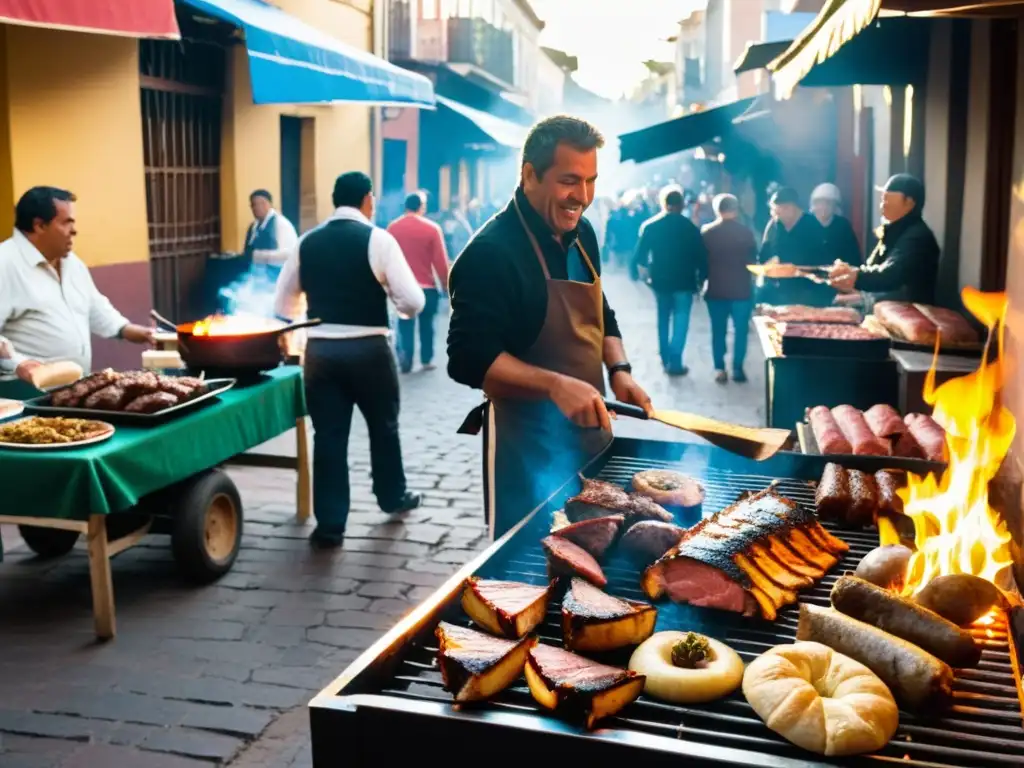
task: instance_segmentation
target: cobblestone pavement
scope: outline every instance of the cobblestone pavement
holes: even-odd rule
[[[403,377],[402,438],[410,486],[425,492],[425,505],[402,521],[390,521],[375,506],[371,492],[365,425],[358,419],[351,443],[353,507],[344,551],[331,554],[310,552],[306,540],[309,529],[294,523],[294,472],[236,467],[230,470],[245,503],[246,526],[241,553],[233,571],[214,585],[195,589],[179,581],[166,537],[154,537],[118,556],[113,565],[119,632],[116,641],[98,645],[93,638],[87,561],[82,548],[55,562],[37,562],[5,528],[5,543],[16,546],[0,567],[0,762],[4,768],[137,768],[183,768],[229,763],[242,768],[307,768],[311,765],[305,704],[378,636],[484,546],[479,439],[455,435],[455,428],[480,396],[449,381],[442,367]],[[662,374],[657,358],[653,302],[646,288],[611,275],[606,289],[618,312],[637,378],[648,388],[658,406],[685,408],[749,424],[763,423],[763,358],[752,343],[745,386],[713,384],[706,309],[696,304],[687,355],[690,376],[671,380]],[[294,451],[294,436],[284,436],[261,451]],[[670,430],[644,426],[651,437],[675,438]],[[635,434],[639,428],[620,419],[616,432]]]

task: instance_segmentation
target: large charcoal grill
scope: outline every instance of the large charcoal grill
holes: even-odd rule
[[[1019,657],[1005,617],[976,633],[985,646],[979,668],[957,673],[954,707],[934,720],[902,713],[897,737],[878,754],[843,760],[822,759],[797,748],[767,729],[739,693],[707,705],[670,705],[644,696],[590,734],[548,715],[535,704],[523,680],[490,703],[456,711],[441,684],[433,630],[440,619],[469,626],[459,604],[461,582],[468,574],[546,584],[546,564],[539,542],[549,528],[550,516],[579,486],[570,480],[541,510],[467,566],[354,663],[310,704],[315,768],[345,764],[370,766],[384,759],[412,759],[431,765],[457,757],[473,761],[548,761],[564,753],[576,765],[610,766],[613,760],[641,760],[643,765],[759,766],[778,768],[812,768],[831,765],[865,766],[891,762],[930,768],[982,768],[1024,765]],[[707,490],[706,513],[732,504],[741,492],[759,490],[778,477],[778,492],[804,505],[813,505],[813,488],[807,481],[821,476],[821,459],[787,454],[758,465],[706,447],[618,440],[585,473],[624,485],[642,468],[672,468],[703,478]],[[771,623],[710,610],[660,603],[657,629],[689,629],[705,632],[731,645],[748,662],[773,645],[793,641],[797,622],[797,606],[788,607]],[[854,569],[862,557],[879,543],[875,532],[842,530],[825,525],[851,545],[848,555],[817,586],[801,593],[800,601],[827,606],[832,585],[840,573]],[[638,568],[614,554],[604,566],[611,594],[642,600]],[[560,604],[555,601],[538,633],[542,642],[561,644]],[[629,650],[599,659],[625,666]],[[1024,623],[1018,615],[1016,639]]]

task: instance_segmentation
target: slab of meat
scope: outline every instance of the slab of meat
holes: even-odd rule
[[[625,523],[627,527],[642,520],[660,520],[664,522],[672,522],[674,518],[671,513],[649,498],[639,494],[627,492],[619,486],[603,481],[591,479],[583,479],[583,488],[581,492],[568,500],[565,505],[565,512],[570,521],[577,522],[591,518],[619,514],[625,515]]]
[[[656,502],[646,496],[632,492],[629,496],[629,505],[626,523],[628,527],[645,520],[654,520],[664,522],[671,522],[675,519],[672,514]]]
[[[855,309],[844,307],[831,307],[819,308],[803,305],[787,305],[777,306],[763,305],[759,311],[761,315],[782,322],[807,323],[833,323],[859,325],[862,320],[860,313]]]
[[[596,560],[585,550],[567,539],[562,538],[551,534],[540,542],[548,554],[549,567],[553,576],[564,575],[578,575],[598,586],[602,587],[607,584],[607,579]]]
[[[832,409],[832,414],[840,429],[851,445],[853,454],[858,455],[889,455],[889,445],[875,436],[861,411],[849,405],[839,405]]]
[[[859,470],[852,469],[848,471],[851,503],[846,522],[850,525],[857,526],[867,526],[873,523],[879,507],[878,490],[874,476]]]
[[[846,341],[874,341],[884,337],[872,331],[857,325],[847,325],[832,323],[786,323],[783,332],[783,338],[799,338],[830,339]]]
[[[903,500],[897,495],[897,490],[902,484],[896,474],[888,470],[879,470],[874,475],[877,489],[878,507],[878,514],[903,515]]]
[[[124,387],[117,383],[113,383],[97,390],[84,399],[81,407],[94,410],[118,411],[126,400],[127,396]]]
[[[943,462],[948,460],[947,448],[945,440],[945,429],[929,416],[924,414],[908,414],[905,418],[905,422],[910,433],[918,444],[927,459],[932,461]]]
[[[673,524],[659,521],[641,521],[630,527],[622,538],[621,546],[625,551],[648,564],[659,558],[667,552],[678,543],[685,533],[685,529]]]
[[[879,438],[886,439],[897,437],[906,432],[906,427],[901,416],[891,405],[880,403],[873,406],[864,412],[864,417],[872,432]]]
[[[850,443],[844,435],[829,408],[825,406],[817,406],[809,410],[807,417],[820,453],[824,455],[829,454],[850,454],[852,450]]]
[[[120,378],[120,374],[110,369],[106,369],[90,375],[54,393],[51,398],[51,404],[58,407],[83,407],[85,399],[94,392],[116,382]]]
[[[843,522],[847,521],[852,501],[850,490],[849,475],[845,468],[835,463],[828,463],[825,467],[823,473],[816,490],[816,509],[821,519]]]
[[[598,518],[592,518],[573,523],[553,531],[552,534],[566,539],[581,547],[595,558],[600,559],[611,546],[623,524],[624,516],[620,515],[612,515]]]
[[[913,435],[908,429],[896,440],[892,450],[894,456],[910,458],[917,458],[922,459],[926,458],[924,452]]]
[[[132,413],[153,414],[175,405],[179,402],[176,396],[167,392],[159,391],[141,395],[133,399],[126,404],[122,410],[126,413]]]
[[[904,302],[890,301],[880,301],[874,305],[874,316],[878,322],[896,337],[910,342],[929,345],[934,345],[937,333],[937,326],[912,304]]]
[[[838,562],[839,556],[849,548],[845,543],[825,531],[812,513],[767,489],[720,511],[689,529],[679,544],[646,569],[642,581],[644,592],[653,600],[666,594],[676,602],[721,609],[773,620],[779,608],[796,601],[796,590],[810,585]]]
[[[968,344],[980,342],[978,333],[960,313],[945,308],[921,304],[912,305],[937,327],[941,341],[956,344]]]

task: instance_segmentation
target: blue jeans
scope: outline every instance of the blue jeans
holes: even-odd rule
[[[659,351],[663,366],[669,370],[678,370],[682,368],[693,299],[693,294],[689,292],[655,292],[657,308]]]
[[[408,372],[412,369],[414,356],[417,322],[419,325],[420,349],[420,358],[423,365],[431,364],[434,354],[434,339],[435,333],[434,322],[439,303],[440,293],[437,289],[426,288],[424,292],[426,301],[424,308],[418,317],[407,319],[398,319],[398,354],[402,372]]]
[[[733,372],[742,371],[747,349],[749,324],[754,302],[750,300],[735,300],[707,299],[707,303],[711,326],[712,342],[712,351],[715,370],[724,371],[727,346],[727,337],[728,323],[731,316],[734,330],[733,357]]]

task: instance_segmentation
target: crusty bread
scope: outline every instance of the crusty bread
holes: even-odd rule
[[[30,377],[32,385],[41,390],[64,386],[75,382],[83,377],[83,369],[77,363],[66,361],[50,363],[43,364],[31,370]]]
[[[815,753],[831,756],[852,755],[878,750],[888,743],[898,727],[898,709],[892,694],[882,681],[864,665],[817,642],[798,642],[794,644],[776,646],[750,663],[744,674],[742,689],[745,697],[767,726],[796,745]]]

